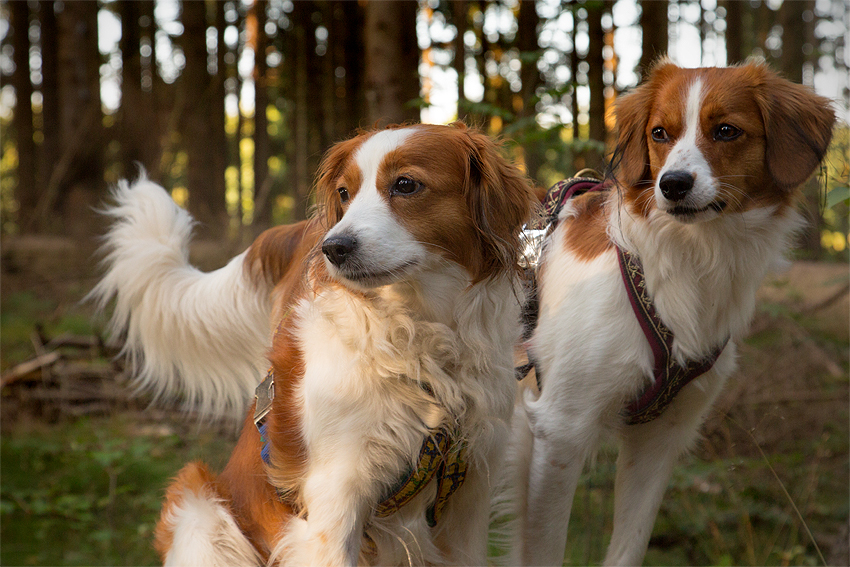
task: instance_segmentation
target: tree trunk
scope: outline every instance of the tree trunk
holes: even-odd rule
[[[730,65],[743,61],[746,56],[744,51],[743,14],[745,3],[740,0],[724,0],[723,5],[726,10],[726,40],[727,64]]]
[[[180,80],[185,93],[186,109],[183,119],[183,139],[188,157],[188,173],[189,209],[199,223],[197,233],[206,238],[219,238],[224,234],[227,223],[227,216],[224,195],[217,192],[218,184],[210,157],[216,149],[214,142],[215,136],[211,114],[219,110],[213,108],[213,85],[207,69],[206,22],[207,2],[187,1],[182,4],[182,21],[184,28],[182,36],[186,65]]]
[[[814,25],[803,21],[803,13],[807,10],[814,11],[814,0],[801,0],[783,2],[778,13],[778,19],[783,28],[782,56],[780,62],[780,70],[788,79],[797,83],[803,83],[803,68],[807,59],[803,49],[806,38],[812,35],[808,28]],[[823,223],[821,212],[821,195],[818,177],[814,177],[804,185],[803,190],[805,212],[808,222],[801,239],[801,245],[809,257],[815,259],[822,255],[821,234]]]
[[[533,122],[536,115],[537,89],[542,82],[537,65],[539,51],[538,36],[539,17],[537,13],[535,2],[525,2],[520,4],[520,10],[518,18],[518,28],[516,42],[518,48],[523,59],[520,72],[521,88],[519,95],[522,103],[520,117]],[[536,179],[539,169],[544,161],[540,143],[528,143],[523,145],[526,169],[528,174],[531,178]],[[537,123],[530,123],[527,128],[535,128]]]
[[[215,2],[216,50],[216,74],[212,79],[213,88],[212,101],[212,112],[210,117],[213,134],[212,144],[213,148],[209,163],[215,172],[215,193],[226,197],[226,170],[230,161],[229,157],[230,153],[226,128],[225,100],[226,96],[225,82],[229,75],[225,55],[228,49],[224,37],[226,26],[224,7],[225,2]]]
[[[14,126],[16,147],[18,155],[16,196],[19,206],[18,215],[18,226],[29,227],[29,220],[34,216],[38,200],[38,193],[35,180],[35,151],[32,102],[33,87],[30,77],[29,54],[30,45],[29,36],[29,10],[26,2],[10,2],[9,7],[11,13],[13,56],[15,70],[12,76],[12,85],[15,91]]]
[[[578,119],[579,112],[577,91],[578,85],[578,78],[579,56],[576,47],[578,20],[578,15],[577,10],[573,10],[573,28],[571,32],[572,53],[570,55],[570,79],[572,83],[572,91],[570,97],[570,110],[572,117],[572,140],[577,141],[580,137],[580,131]]]
[[[254,13],[256,24],[255,40],[254,44],[255,54],[254,80],[255,86],[254,141],[254,223],[258,225],[259,230],[271,226],[271,206],[268,197],[270,193],[272,181],[269,177],[268,161],[270,156],[270,144],[268,132],[267,108],[269,103],[268,88],[268,77],[266,59],[266,54],[268,43],[265,29],[266,19],[267,0],[256,0],[252,9]]]
[[[65,233],[77,237],[84,237],[97,232],[100,221],[93,212],[103,196],[104,185],[103,178],[103,137],[99,74],[100,59],[97,29],[98,4],[94,2],[63,2],[61,11],[57,16],[58,56],[58,98],[60,106],[61,156],[54,170],[47,188],[39,202],[39,222],[49,223],[48,213],[57,208],[61,211]]]
[[[336,69],[341,69],[344,74],[341,80],[337,80],[336,96],[337,104],[341,111],[337,113],[338,121],[335,141],[349,137],[355,129],[361,126],[366,115],[365,88],[365,39],[364,34],[365,8],[358,2],[341,2],[336,6],[342,10],[339,25],[343,40],[335,42],[340,48],[336,49],[338,61]]]
[[[640,26],[642,30],[642,50],[640,62],[640,74],[645,78],[653,62],[659,57],[667,54],[669,41],[668,32],[668,12],[669,2],[665,0],[641,0],[641,7]]]
[[[292,150],[291,185],[294,190],[294,206],[293,215],[295,221],[307,218],[310,187],[308,161],[308,132],[309,126],[306,112],[308,97],[307,39],[310,34],[315,35],[311,20],[312,2],[299,1],[293,3],[294,8],[291,14],[293,26],[288,43],[292,61],[293,86],[292,139]]]
[[[605,6],[602,1],[586,3],[589,41],[588,53],[586,60],[588,64],[588,85],[590,92],[589,115],[589,139],[603,143],[606,139],[605,124],[605,94],[604,71],[604,57],[603,53],[605,38],[602,26],[602,18]],[[601,170],[603,163],[603,152],[590,150],[586,154],[586,167],[592,167]]]
[[[43,141],[41,146],[38,184],[40,188],[39,194],[44,194],[50,184],[50,180],[54,170],[60,159],[60,143],[61,137],[58,74],[58,33],[54,2],[48,1],[39,3],[39,13],[41,25],[42,75],[42,123]],[[38,226],[38,220],[31,217],[26,220],[26,226],[33,228]]]
[[[457,75],[457,116],[458,120],[466,121],[468,113],[466,106],[467,102],[465,95],[465,77],[466,47],[464,41],[464,35],[468,26],[468,8],[466,0],[456,0],[451,3],[451,15],[457,31],[454,43],[455,54],[453,61],[453,66]],[[528,10],[520,10],[521,18],[523,13]]]
[[[153,98],[150,92],[143,92],[142,81],[140,18],[145,7],[144,3],[133,0],[121,0],[118,5],[122,28],[122,35],[119,45],[122,55],[121,109],[119,115],[123,169],[123,175],[130,178],[135,177],[139,164],[155,178],[159,177],[159,132]]]
[[[418,3],[404,0],[388,0],[379,2],[369,2],[366,6],[365,29],[366,51],[366,96],[369,122],[381,124],[398,123],[419,118],[419,110],[407,104],[420,96],[420,84],[418,68],[420,55],[415,32]]]

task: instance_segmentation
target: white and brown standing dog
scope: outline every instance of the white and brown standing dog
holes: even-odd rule
[[[256,385],[257,360],[268,347],[272,367],[225,470],[216,476],[200,463],[187,464],[169,487],[156,533],[156,545],[167,565],[400,565],[485,564],[491,479],[497,474],[515,398],[512,346],[518,338],[519,305],[517,260],[520,229],[531,213],[534,199],[525,178],[502,158],[489,137],[463,126],[416,125],[365,133],[333,147],[323,162],[318,183],[319,214],[310,222],[268,230],[245,253],[217,272],[204,274],[187,265],[185,252],[191,220],[160,188],[146,181],[117,190],[118,205],[107,212],[118,219],[107,238],[109,271],[95,293],[105,301],[117,295],[116,327],[128,329],[128,348],[142,364],[143,378],[164,394],[182,388],[208,409],[239,405],[246,384]]]
[[[682,69],[665,60],[654,67],[647,81],[620,101],[617,110],[619,137],[610,189],[577,197],[565,205],[546,245],[540,275],[540,321],[530,342],[530,355],[536,360],[541,386],[539,397],[528,391],[523,403],[528,425],[519,435],[521,504],[513,558],[515,565],[560,565],[563,561],[572,500],[583,466],[605,432],[616,431],[620,446],[617,464],[614,529],[605,564],[637,565],[642,562],[667,482],[677,458],[691,447],[708,409],[735,367],[735,342],[744,335],[754,310],[756,291],[767,272],[782,260],[803,220],[795,208],[797,189],[817,168],[831,139],[834,116],[829,101],[776,75],[762,63],[751,63],[729,68]],[[644,334],[643,327],[655,327],[654,338]]]

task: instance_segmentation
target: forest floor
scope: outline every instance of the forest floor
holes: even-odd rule
[[[850,392],[850,301],[848,264],[797,262],[788,271],[769,278],[760,290],[758,310],[749,335],[739,349],[740,366],[703,427],[703,440],[675,471],[652,537],[646,565],[850,565],[848,518],[850,514]],[[201,458],[220,468],[236,439],[236,427],[226,424],[199,424],[171,411],[150,407],[145,399],[112,395],[107,405],[69,405],[66,398],[32,398],[33,381],[5,384],[0,399],[0,448],[0,565],[137,565],[157,563],[150,541],[165,483],[187,460]],[[57,238],[5,239],[2,247],[0,289],[0,366],[5,378],[16,364],[33,359],[52,337],[101,337],[105,319],[94,315],[94,307],[79,302],[96,281],[97,265],[93,257],[94,246]],[[614,447],[606,445],[581,482],[571,522],[567,562],[582,565],[600,563],[612,528]],[[193,247],[193,261],[206,270],[219,266],[236,250],[209,242]],[[93,349],[92,354],[113,391],[129,391],[119,365],[110,361],[108,349]]]

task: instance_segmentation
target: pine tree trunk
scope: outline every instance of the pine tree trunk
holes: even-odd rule
[[[18,226],[31,228],[29,220],[34,216],[39,196],[35,180],[35,151],[32,102],[33,87],[30,77],[29,54],[30,43],[29,38],[29,10],[26,2],[10,2],[8,6],[11,13],[13,56],[15,70],[12,76],[12,85],[15,91],[14,126],[16,147],[18,155],[16,198],[19,206]]]
[[[641,75],[645,77],[653,62],[662,56],[667,54],[669,41],[668,30],[668,12],[669,2],[665,0],[641,0],[641,7],[640,26],[642,30],[642,50],[640,64]]]
[[[379,2],[369,2],[366,6],[365,29],[366,51],[366,98],[368,109],[368,122],[381,124],[398,123],[419,118],[419,110],[407,104],[420,96],[420,85],[418,68],[420,55],[415,32],[418,3],[402,0],[386,0]]]
[[[308,103],[308,93],[307,42],[308,34],[314,34],[310,17],[312,9],[312,2],[300,1],[295,3],[291,15],[293,22],[293,29],[289,34],[289,51],[292,62],[293,86],[292,137],[293,143],[291,147],[291,185],[294,190],[294,206],[293,215],[295,221],[307,218],[310,186],[308,164],[308,121],[306,110]]]
[[[603,2],[599,1],[586,4],[589,41],[588,53],[586,60],[588,64],[588,85],[590,92],[589,115],[589,139],[595,141],[604,143],[606,139],[605,122],[604,123],[605,111],[604,57],[603,52],[605,39],[602,24],[602,18],[605,6]],[[603,152],[595,150],[589,150],[586,154],[586,166],[601,170],[603,166]]]
[[[466,107],[467,101],[465,95],[465,77],[466,47],[464,41],[464,35],[468,26],[468,8],[466,0],[456,0],[451,3],[451,10],[452,19],[456,27],[457,33],[454,42],[455,56],[454,54],[453,65],[457,75],[457,116],[458,120],[466,121],[468,113]],[[525,10],[520,11],[521,16]]]
[[[140,18],[145,7],[145,3],[134,0],[120,0],[118,7],[121,18],[122,36],[119,45],[122,55],[121,109],[119,115],[123,169],[123,176],[130,178],[135,178],[139,164],[155,178],[159,176],[159,129],[151,92],[143,92],[142,81]]]
[[[334,125],[332,143],[349,137],[358,127],[365,126],[365,111],[364,84],[365,61],[363,28],[364,24],[364,8],[359,2],[335,2],[333,8],[329,50],[333,55],[333,89]]]
[[[227,218],[224,195],[218,192],[216,173],[210,165],[210,156],[215,150],[212,113],[219,110],[213,108],[214,90],[207,68],[206,22],[207,2],[189,1],[183,3],[182,22],[185,30],[182,35],[186,66],[180,79],[186,102],[186,111],[183,117],[183,140],[188,156],[189,210],[198,222],[197,233],[204,238],[219,238],[225,233]]]
[[[54,170],[46,191],[39,203],[39,222],[56,226],[47,216],[51,210],[61,211],[63,232],[74,237],[84,237],[98,232],[101,220],[92,212],[102,199],[105,186],[103,180],[103,150],[105,146],[103,137],[99,74],[100,59],[97,28],[98,3],[93,2],[63,2],[61,12],[57,15],[58,57],[58,89],[61,156]]]
[[[813,22],[804,22],[803,13],[807,10],[815,11],[814,0],[784,1],[779,10],[778,19],[784,30],[780,68],[783,74],[790,80],[797,83],[803,83],[803,68],[807,61],[803,48],[807,38],[812,36],[813,32],[808,29],[813,26]],[[805,214],[808,221],[806,228],[800,240],[801,247],[805,250],[808,257],[815,259],[822,255],[821,234],[823,223],[821,212],[821,195],[818,177],[814,177],[804,185],[803,190]]]
[[[743,61],[745,57],[743,33],[743,11],[746,3],[736,0],[724,0],[723,5],[726,10],[726,40],[727,64],[731,65]]]
[[[535,105],[537,98],[536,90],[542,82],[537,65],[537,56],[532,59],[530,55],[539,53],[538,35],[539,17],[537,13],[535,2],[525,2],[520,4],[520,10],[518,18],[518,28],[516,42],[523,60],[520,72],[521,89],[519,94],[521,98],[522,106],[520,113],[521,118],[533,120],[536,115]],[[523,146],[526,169],[528,174],[532,179],[536,179],[538,171],[544,161],[540,145],[528,143]],[[529,129],[534,125],[529,124]]]
[[[265,31],[266,19],[267,0],[256,0],[253,9],[256,19],[255,62],[254,76],[255,88],[254,141],[254,222],[259,230],[271,226],[271,205],[269,199],[272,181],[269,176],[268,162],[270,155],[270,144],[268,132],[267,108],[269,103],[268,88],[268,77],[266,59],[266,54],[268,43],[267,36]]]
[[[38,180],[41,195],[49,188],[51,176],[60,159],[60,141],[61,137],[58,77],[58,33],[56,17],[54,10],[54,2],[49,1],[39,3],[39,13],[41,25],[42,79],[42,104],[43,142],[41,146]],[[27,227],[34,228],[38,227],[38,219],[31,217],[26,222]]]
[[[215,193],[226,196],[226,170],[230,161],[228,141],[226,130],[225,98],[226,94],[225,82],[229,75],[225,55],[228,49],[224,38],[225,30],[227,26],[225,19],[224,2],[215,2],[216,50],[216,75],[212,78],[213,90],[212,99],[211,126],[213,130],[212,149],[210,157],[210,165],[215,173]]]

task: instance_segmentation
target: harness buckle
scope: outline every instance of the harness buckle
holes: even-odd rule
[[[255,426],[260,429],[266,417],[271,410],[274,397],[274,371],[270,368],[265,378],[257,387],[255,391],[255,399],[256,401],[253,419]]]

